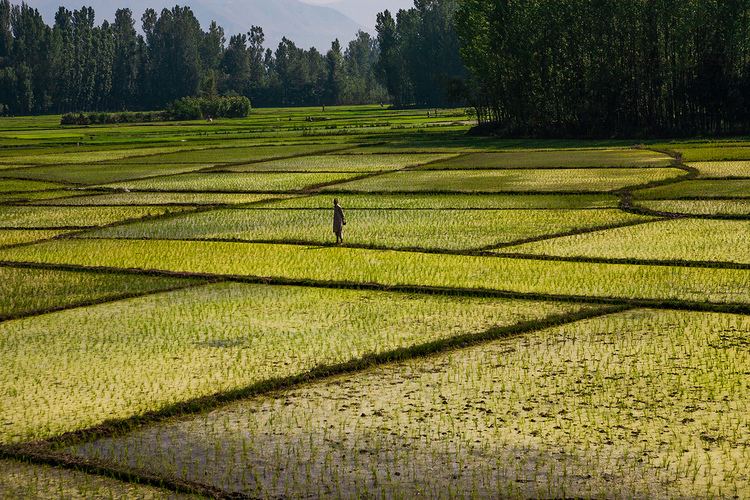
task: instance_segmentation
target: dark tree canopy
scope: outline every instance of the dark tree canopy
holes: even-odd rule
[[[385,86],[395,105],[440,106],[459,104],[463,102],[463,83],[467,74],[459,50],[459,41],[454,22],[454,18],[459,2],[455,0],[416,0],[414,9],[400,10],[395,17],[387,10],[378,14],[376,27],[380,56],[376,66],[376,72],[381,83]]]
[[[456,20],[464,60],[472,75],[473,97],[481,121],[503,132],[516,134],[597,136],[666,134],[731,133],[747,131],[750,118],[750,0],[462,0]]]
[[[61,7],[56,14],[53,26],[46,25],[38,11],[24,4],[19,6],[0,0],[0,114],[23,114],[162,109],[170,102],[190,96],[236,95],[249,97],[256,106],[290,106],[376,103],[390,100],[387,92],[375,76],[375,66],[380,54],[377,41],[362,31],[345,48],[336,40],[328,54],[298,47],[286,37],[275,49],[265,48],[265,37],[261,27],[251,26],[247,33],[228,35],[214,22],[204,31],[190,8],[178,6],[158,12],[148,8],[138,21],[129,9],[118,9],[112,23],[95,24],[95,12],[89,8],[70,11]]]

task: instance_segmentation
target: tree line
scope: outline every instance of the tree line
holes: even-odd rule
[[[456,16],[456,28],[462,43],[461,53],[471,75],[471,98],[485,127],[508,134],[594,136],[676,134],[713,134],[746,132],[750,125],[750,0],[463,0]]]
[[[189,7],[178,6],[159,12],[147,9],[140,20],[141,33],[136,30],[136,22],[130,9],[118,9],[113,20],[96,25],[94,10],[86,7],[71,11],[62,7],[57,12],[52,26],[47,25],[38,11],[24,4],[14,5],[8,0],[0,0],[0,114],[25,114],[164,109],[168,104],[186,96],[249,96],[254,106],[299,106],[393,102],[399,105],[439,105],[457,100],[451,90],[463,71],[452,16],[456,9],[455,0],[417,0],[413,9],[399,11],[394,18],[387,10],[379,18],[378,38],[361,31],[345,47],[336,39],[326,53],[298,47],[287,37],[273,50],[266,48],[263,27],[253,26],[247,32],[226,37],[223,28],[212,22],[205,32]],[[430,47],[441,48],[433,54]]]

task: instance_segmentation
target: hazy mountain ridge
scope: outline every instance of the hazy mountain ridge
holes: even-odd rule
[[[326,6],[310,5],[297,0],[127,0],[113,2],[109,0],[26,0],[26,3],[40,11],[48,23],[53,23],[55,13],[61,5],[72,10],[85,5],[93,7],[97,15],[97,24],[105,19],[112,20],[117,9],[126,7],[132,10],[139,26],[142,13],[149,7],[159,11],[165,8],[170,8],[177,4],[190,6],[205,30],[213,19],[224,28],[227,38],[233,34],[247,32],[253,24],[263,27],[266,37],[266,46],[274,49],[284,35],[298,45],[306,48],[313,46],[325,52],[333,39],[338,38],[344,42],[353,39],[360,25],[337,10]]]
[[[414,0],[303,0],[307,3],[330,7],[340,12],[354,20],[361,25],[374,34],[374,27],[376,23],[376,15],[381,12],[387,9],[391,11],[394,15],[401,9],[408,9],[414,6]]]

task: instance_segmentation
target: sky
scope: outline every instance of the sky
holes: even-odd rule
[[[374,30],[376,16],[378,12],[388,9],[395,13],[400,9],[407,9],[413,7],[415,0],[301,0],[304,2],[313,5],[317,5],[330,7],[340,11],[352,19],[369,32]]]

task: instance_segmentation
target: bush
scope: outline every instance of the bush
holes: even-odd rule
[[[251,110],[251,102],[247,97],[239,96],[226,96],[222,97],[187,97],[178,100],[169,105],[166,112],[172,120],[189,120],[205,118],[240,118],[248,116]]]
[[[179,121],[194,120],[206,118],[242,118],[248,116],[251,110],[251,102],[247,97],[239,96],[226,96],[224,97],[188,97],[172,102],[165,111],[107,113],[99,112],[86,114],[82,113],[69,113],[62,116],[61,125],[72,125],[83,126],[93,124],[145,123],[164,121]]]
[[[91,124],[90,118],[83,113],[68,113],[62,116],[61,125],[76,125],[83,126]]]

